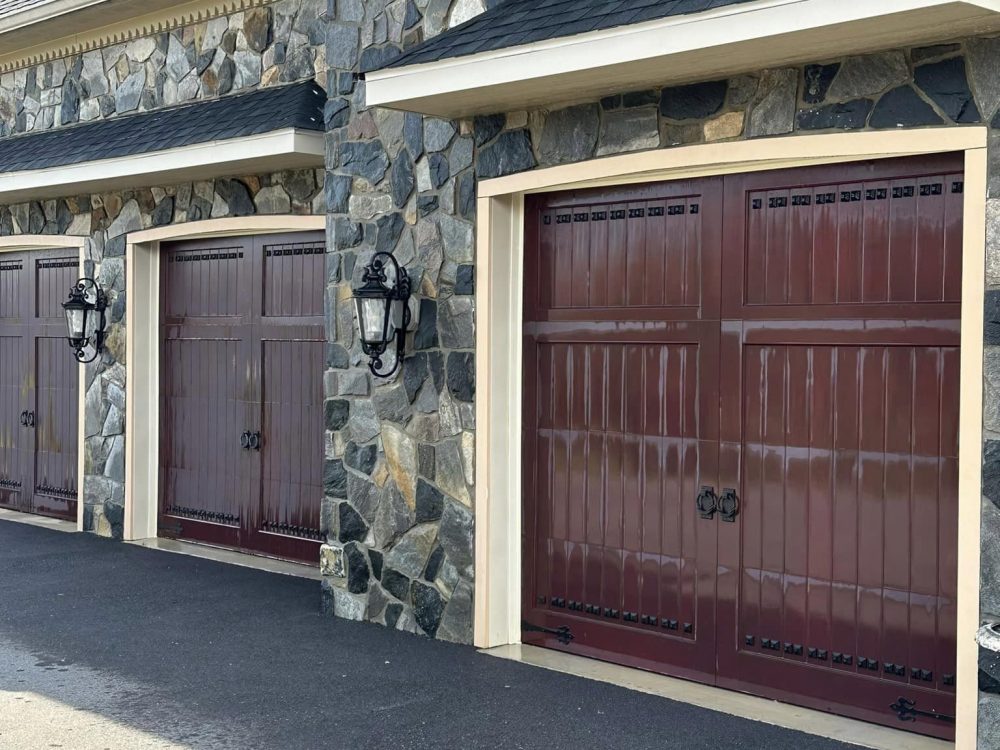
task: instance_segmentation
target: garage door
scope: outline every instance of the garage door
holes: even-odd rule
[[[963,182],[958,157],[845,165],[540,197],[528,203],[525,346],[525,561],[524,640],[945,737],[953,735],[957,520],[957,428]]]
[[[65,316],[61,305],[79,276],[79,260],[74,251],[54,250],[0,254],[0,506],[22,511],[76,520],[79,398],[78,382],[79,367],[65,340]]]
[[[319,550],[324,435],[322,389],[324,334],[325,241],[321,233],[200,240],[166,245],[161,250],[161,387],[160,534],[236,548],[267,555],[317,563]]]

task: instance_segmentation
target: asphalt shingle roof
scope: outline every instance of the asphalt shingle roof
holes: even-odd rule
[[[390,68],[431,62],[600,30],[670,17],[697,13],[750,0],[504,0],[484,13],[412,48],[385,66]]]
[[[239,94],[34,133],[14,135],[0,140],[0,173],[39,169],[147,153],[213,141],[255,135],[287,128],[321,131],[324,127],[323,114],[326,94],[313,80],[288,85],[259,89],[249,93]]]

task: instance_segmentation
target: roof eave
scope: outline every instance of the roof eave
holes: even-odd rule
[[[321,167],[324,161],[325,141],[323,132],[289,128],[257,135],[205,142],[178,148],[141,154],[17,172],[0,173],[0,204],[69,196],[157,184],[166,185],[195,180],[298,168]]]
[[[1000,0],[881,0],[877,3],[858,3],[841,0],[761,0],[704,13],[682,16],[435,62],[374,71],[366,75],[367,104],[450,118],[518,110],[598,98],[612,93],[722,77],[745,71],[803,63],[893,47],[920,44],[1000,29]]]

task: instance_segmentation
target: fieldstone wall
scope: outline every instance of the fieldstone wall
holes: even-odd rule
[[[324,0],[280,0],[269,4],[12,72],[0,76],[0,136],[53,128],[314,77],[325,86],[326,21]],[[125,417],[125,279],[124,258],[127,233],[143,229],[219,217],[261,214],[325,214],[324,171],[307,169],[237,177],[222,175],[217,179],[0,206],[0,234],[63,234],[87,237],[87,265],[111,299],[107,345],[103,356],[86,368],[84,487],[84,529],[120,539],[123,532]]]
[[[325,0],[282,0],[227,16],[221,16],[165,32],[0,75],[0,137],[15,133],[36,131],[224,95],[236,91],[311,78],[323,79],[325,64]]]
[[[483,2],[344,0],[331,6],[327,196],[331,219],[330,346],[327,379],[327,502],[333,525],[322,557],[326,608],[337,615],[466,642],[471,638],[473,389],[475,180],[612,154],[699,143],[803,133],[986,123],[992,128],[986,370],[983,617],[1000,619],[1000,329],[991,321],[1000,319],[1000,149],[994,147],[1000,134],[1000,38],[972,38],[912,49],[900,49],[645,91],[635,91],[546,111],[510,112],[453,123],[364,107],[364,84],[355,74],[376,68],[404,48],[485,7]],[[385,380],[370,378],[357,342],[349,300],[352,269],[376,250],[391,250],[416,276],[422,314],[401,375]],[[990,680],[984,655],[981,731],[1000,746],[1000,668]]]

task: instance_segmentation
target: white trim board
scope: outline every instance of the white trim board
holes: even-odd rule
[[[367,104],[408,110],[450,118],[524,109],[683,82],[707,80],[745,71],[821,60],[854,53],[1000,30],[1000,0],[758,0],[701,12],[433,62],[374,71],[366,75]]]
[[[253,172],[323,166],[325,149],[323,132],[286,128],[263,134],[215,141],[142,154],[25,171],[0,173],[0,203],[9,203],[157,184],[161,185],[226,175],[233,176]]]

